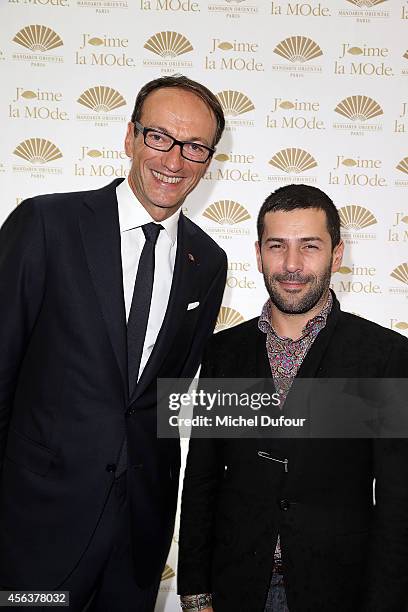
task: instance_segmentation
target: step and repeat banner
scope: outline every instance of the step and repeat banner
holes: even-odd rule
[[[329,194],[339,209],[346,248],[343,265],[331,283],[345,309],[408,336],[408,0],[311,0],[307,2],[256,0],[0,0],[0,52],[2,137],[0,141],[1,222],[26,197],[41,193],[98,188],[116,177],[126,177],[130,165],[122,147],[137,90],[146,82],[161,75],[181,73],[203,82],[218,96],[226,115],[226,130],[206,175],[184,206],[184,213],[195,221],[226,250],[229,260],[228,280],[216,329],[232,326],[258,314],[267,296],[255,262],[256,216],[264,197],[280,186],[293,182],[318,186]],[[163,576],[157,611],[178,611],[175,582],[177,529]]]

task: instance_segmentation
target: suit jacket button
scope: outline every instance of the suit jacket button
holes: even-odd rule
[[[112,473],[116,472],[117,467],[116,464],[107,464],[105,469],[106,469],[107,472]]]
[[[284,499],[279,501],[279,506],[281,510],[286,511],[288,510],[290,506],[290,502],[288,500]]]

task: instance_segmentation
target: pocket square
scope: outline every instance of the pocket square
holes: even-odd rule
[[[188,304],[187,309],[187,310],[191,310],[196,308],[197,307],[198,307],[200,302],[196,301],[197,302],[192,302]]]

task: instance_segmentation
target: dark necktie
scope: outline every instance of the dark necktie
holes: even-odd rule
[[[129,398],[131,397],[136,385],[138,376],[146,332],[152,295],[154,275],[155,259],[155,247],[160,230],[163,229],[163,225],[152,223],[141,226],[145,236],[145,243],[140,258],[135,283],[131,307],[128,319],[127,330]]]

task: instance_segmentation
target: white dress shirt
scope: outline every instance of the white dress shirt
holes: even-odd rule
[[[177,233],[180,208],[172,216],[160,223],[164,229],[159,233],[155,249],[155,266],[152,299],[138,377],[139,379],[152,351],[165,316],[172,282],[177,246]],[[145,241],[144,233],[141,226],[148,223],[155,222],[138,200],[130,187],[128,180],[124,180],[116,189],[121,240],[121,251],[125,308],[127,321],[130,311],[136,275],[140,257]]]

